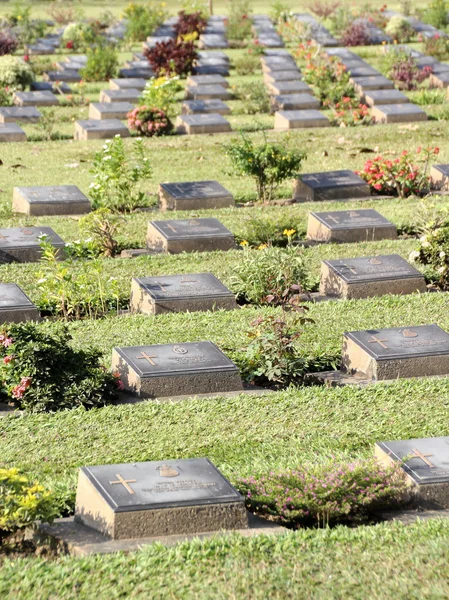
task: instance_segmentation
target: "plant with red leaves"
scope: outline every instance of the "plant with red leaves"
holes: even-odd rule
[[[174,30],[178,37],[194,33],[201,34],[205,29],[207,25],[207,20],[202,15],[200,11],[195,12],[191,13],[187,13],[184,11],[180,11],[178,14],[178,21],[174,27]]]
[[[186,75],[191,72],[194,62],[197,58],[197,52],[193,42],[185,42],[177,40],[169,40],[156,43],[153,47],[144,49],[144,53],[152,68],[158,76],[164,74]]]

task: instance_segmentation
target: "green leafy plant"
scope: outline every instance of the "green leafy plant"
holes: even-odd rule
[[[76,253],[73,248],[69,260],[58,261],[57,251],[46,238],[46,236],[41,236],[40,243],[42,254],[37,283],[40,295],[36,303],[43,312],[69,320],[79,319],[84,317],[95,318],[100,317],[114,310],[119,311],[121,300],[117,279],[111,278],[106,280],[102,277],[104,261],[100,259],[86,260],[75,260]]]
[[[285,387],[291,384],[300,383],[308,370],[309,364],[307,358],[301,355],[297,343],[303,332],[304,324],[314,322],[304,314],[309,308],[300,304],[300,295],[302,288],[300,284],[293,284],[281,291],[272,289],[265,302],[281,306],[281,315],[265,314],[255,319],[251,324],[251,328],[247,333],[250,341],[242,361],[241,370],[246,380],[257,385],[264,385],[269,384],[276,387]]]
[[[233,87],[233,92],[237,98],[241,101],[242,105],[235,111],[242,114],[248,114],[269,113],[271,108],[270,99],[265,86],[262,82],[244,82]]]
[[[34,80],[33,72],[29,64],[19,57],[10,55],[0,56],[0,87],[5,87],[23,90],[29,86]]]
[[[66,327],[61,324],[51,334],[47,333],[35,323],[9,324],[0,335],[0,370],[1,394],[6,401],[20,408],[35,412],[48,412],[80,406],[90,408],[96,406],[104,406],[116,398],[117,389],[123,386],[119,378],[107,372],[99,362],[101,352],[93,348],[73,349],[70,344],[71,337]]]
[[[419,41],[422,41],[424,45],[424,53],[435,58],[439,60],[447,60],[449,57],[449,38],[439,34],[440,33],[435,33],[432,37],[428,38],[419,37]]]
[[[176,114],[175,102],[177,93],[182,89],[180,82],[180,77],[176,75],[162,75],[162,76],[148,80],[139,100],[140,104],[159,108],[172,117]]]
[[[0,85],[0,106],[12,106],[13,104],[13,93],[9,87],[1,87]]]
[[[36,482],[32,482],[16,468],[2,469],[0,471],[0,546],[6,537],[22,529],[34,526],[38,521],[47,523],[51,523],[58,514],[56,503],[52,493]]]
[[[58,120],[57,114],[54,108],[48,107],[40,110],[41,116],[36,126],[42,131],[44,139],[47,141],[58,139],[60,135],[56,132],[54,130]]]
[[[444,226],[429,230],[420,238],[418,248],[410,254],[409,259],[418,263],[429,266],[433,273],[433,280],[443,291],[449,291],[449,222],[447,219]]]
[[[267,303],[267,298],[273,296],[278,297],[282,295],[283,291],[296,284],[300,284],[302,289],[308,290],[311,286],[310,276],[306,264],[304,249],[299,246],[294,246],[290,244],[285,248],[274,247],[263,243],[256,249],[251,249],[245,242],[242,242],[244,248],[241,260],[234,266],[231,281],[231,288],[239,300],[255,304],[263,305]],[[290,237],[294,236],[295,229],[285,230],[290,233]]]
[[[366,517],[369,512],[386,506],[396,507],[408,499],[406,477],[400,466],[386,469],[371,459],[357,462],[289,470],[279,473],[270,472],[240,480],[237,485],[244,496],[248,509],[258,515],[271,518],[284,525],[296,528],[302,525],[326,526]]]
[[[337,57],[329,56],[322,52],[313,52],[313,46],[306,44],[298,48],[299,55],[305,56],[306,60],[306,64],[302,71],[305,81],[314,87],[316,95],[320,98],[323,106],[327,107],[340,102],[342,98],[355,98],[355,92],[354,87],[350,81],[351,76],[344,65]]]
[[[252,25],[251,14],[252,10],[250,0],[230,0],[228,17],[225,22],[227,39],[242,42],[252,38]]]
[[[139,4],[132,2],[127,5],[124,11],[124,16],[127,20],[126,31],[126,40],[133,42],[141,42],[145,41],[147,37],[152,35],[156,28],[164,22],[168,15],[164,7],[164,3],[157,4],[153,3]]]
[[[87,62],[85,67],[79,71],[84,81],[106,81],[115,76],[117,72],[118,64],[118,55],[116,51],[112,46],[105,44],[101,44],[92,48],[88,48],[87,53]]]
[[[257,55],[253,53],[247,53],[234,60],[234,67],[236,71],[239,76],[253,75],[257,71],[260,69],[260,61]]]
[[[423,15],[423,20],[427,23],[434,26],[438,29],[444,29],[448,22],[448,12],[449,8],[447,0],[431,0],[426,9]]]
[[[407,19],[400,15],[395,15],[390,18],[385,28],[385,33],[398,42],[403,43],[408,43],[414,36],[415,32]]]
[[[242,134],[240,139],[235,139],[225,146],[226,153],[230,158],[234,171],[241,176],[248,176],[255,180],[258,198],[262,202],[270,202],[274,197],[275,192],[280,183],[288,179],[298,178],[302,161],[305,157],[305,152],[286,149],[284,144],[278,144],[270,142],[265,139],[263,143],[257,144]]]
[[[131,151],[127,153],[124,141],[119,135],[111,140],[107,140],[101,149],[95,153],[92,171],[94,179],[90,186],[90,194],[92,198],[94,208],[107,208],[114,211],[123,212],[130,212],[136,208],[148,205],[148,196],[142,188],[142,184],[151,178],[152,170],[143,141],[138,138],[132,141]]]
[[[274,23],[278,23],[280,21],[286,21],[290,15],[292,11],[292,6],[286,3],[281,0],[276,0],[270,4],[270,9],[269,14],[270,18]]]
[[[91,25],[87,23],[76,22],[68,25],[65,29],[61,38],[61,43],[68,50],[75,52],[85,50],[97,42],[97,33]]]
[[[115,236],[125,219],[116,213],[112,212],[105,208],[100,208],[81,218],[79,224],[81,233],[92,237],[93,241],[97,246],[102,254],[107,257],[112,257],[117,254],[119,246]]]

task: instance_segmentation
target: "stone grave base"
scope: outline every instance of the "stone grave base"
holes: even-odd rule
[[[118,120],[112,119],[105,119],[101,122],[105,124],[105,128],[99,128],[95,127],[89,128],[90,124],[98,123],[98,120],[93,119],[91,122],[87,121],[81,121],[75,122],[75,128],[74,139],[77,140],[106,139],[110,139],[119,134],[122,137],[129,137],[130,133],[126,126]]]
[[[134,106],[128,102],[117,102],[115,103],[91,103],[89,106],[88,118],[97,120],[114,119],[125,120],[129,112],[133,110]]]
[[[14,123],[2,123],[0,126],[0,142],[24,142],[28,140],[25,133],[19,126]]]
[[[28,306],[30,307],[9,308],[0,310],[0,323],[18,323],[26,321],[40,321],[40,313],[38,309],[34,306]]]
[[[157,253],[166,252],[172,254],[176,254],[184,252],[209,252],[217,250],[227,251],[235,248],[235,241],[233,236],[218,238],[200,238],[176,240],[168,240],[161,236],[158,231],[149,225],[147,235],[147,247]]]
[[[384,124],[393,123],[404,123],[427,120],[427,114],[417,106],[411,103],[406,104],[400,104],[375,106],[371,109],[371,113],[376,123]],[[391,111],[390,107],[395,107]]]
[[[195,134],[216,133],[226,133],[232,131],[230,123],[217,113],[210,113],[208,114],[220,116],[220,119],[215,122],[204,122],[186,119],[185,117],[189,117],[191,115],[179,116],[175,124],[177,134],[187,134],[191,135]]]
[[[305,110],[283,111],[279,111],[275,113],[274,130],[305,128],[327,127],[331,125],[328,118],[317,110],[310,109],[312,110],[303,109]]]
[[[79,215],[89,213],[91,210],[91,205],[87,198],[83,202],[83,200],[67,202],[29,202],[26,197],[22,195],[19,188],[14,188],[13,195],[13,200],[12,207],[14,212],[35,216],[68,215]]]
[[[386,239],[397,239],[397,232],[395,226],[384,226],[362,227],[350,229],[331,229],[327,227],[312,215],[309,215],[307,234],[307,239],[320,242],[345,243],[374,241]]]
[[[326,387],[341,387],[349,385],[363,387],[365,387],[369,385],[390,384],[397,382],[397,379],[376,380],[368,378],[356,377],[340,371],[326,371],[322,372],[312,373],[306,376],[306,381],[312,384],[324,385]],[[447,376],[429,376],[425,379],[436,379],[447,378]],[[422,377],[409,377],[406,379],[422,379]]]
[[[173,546],[181,542],[196,539],[210,539],[228,535],[232,533],[237,533],[245,537],[254,537],[261,534],[281,534],[286,532],[286,528],[248,513],[248,527],[239,529],[208,532],[169,535],[147,538],[114,540],[80,523],[75,522],[74,517],[58,519],[51,525],[41,524],[37,535],[40,542],[48,542],[62,554],[68,554],[76,556],[86,556],[96,554],[103,554],[138,551],[143,547],[156,543],[162,543],[167,546]]]
[[[433,165],[430,170],[430,176],[433,186],[439,190],[449,191],[449,176],[448,178],[449,170],[443,167],[447,165]]]

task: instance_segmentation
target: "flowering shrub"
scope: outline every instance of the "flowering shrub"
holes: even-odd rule
[[[249,0],[230,0],[229,15],[225,22],[227,39],[241,42],[252,39],[252,32],[251,5]]]
[[[17,49],[19,44],[17,39],[12,33],[7,30],[3,31],[0,31],[0,57],[5,55],[14,53]]]
[[[129,128],[136,131],[141,135],[149,137],[167,135],[173,128],[173,124],[165,112],[159,108],[143,105],[135,108],[127,115]]]
[[[168,76],[164,75],[154,79],[154,77],[147,81],[145,88],[142,92],[140,99],[140,101],[143,105],[152,106],[156,106],[172,117],[175,112],[173,104],[176,98],[176,95],[182,88],[179,82],[179,76]]]
[[[277,144],[266,141],[256,146],[253,141],[242,135],[240,140],[234,140],[225,147],[226,153],[230,158],[235,172],[242,176],[249,176],[255,180],[259,202],[269,202],[273,199],[276,188],[285,180],[298,177],[302,161],[305,157],[305,153],[298,150],[287,150],[283,144]]]
[[[137,207],[146,206],[148,202],[148,197],[145,191],[141,188],[141,184],[151,177],[152,171],[149,159],[146,155],[146,149],[142,140],[138,138],[133,141],[132,151],[128,154],[123,140],[119,135],[111,140],[107,140],[100,151],[95,152],[92,172],[95,180],[90,184],[90,194],[92,198],[94,209],[104,207],[117,212],[130,212]]]
[[[387,76],[393,80],[399,89],[408,90],[413,90],[417,88],[420,83],[421,83],[432,74],[432,69],[430,66],[426,66],[422,69],[418,68],[415,59],[409,55],[405,58],[399,58],[393,65]]]
[[[197,58],[197,52],[193,42],[187,42],[176,40],[167,40],[169,41],[159,42],[150,48],[145,48],[144,53],[154,71],[158,76],[163,75],[186,75],[191,72],[194,62]]]
[[[124,16],[127,21],[125,36],[128,41],[135,42],[141,42],[145,41],[147,37],[152,35],[156,28],[163,23],[169,14],[165,11],[165,3],[155,4],[151,2],[144,4],[137,4],[131,1],[124,10]]]
[[[353,463],[345,463],[326,468],[288,470],[282,473],[274,473],[246,478],[239,481],[236,485],[245,497],[247,507],[258,515],[271,517],[279,523],[293,527],[297,527],[304,523],[324,526],[346,521],[351,518],[365,516],[368,511],[392,504],[396,505],[406,498],[407,485],[405,476],[400,467],[384,468],[373,461],[358,461]]]
[[[32,83],[34,79],[32,70],[29,64],[28,64],[19,57],[9,55],[0,56],[0,87],[5,87],[19,89],[24,89]]]
[[[286,19],[281,19],[277,24],[277,31],[287,45],[297,44],[300,42],[311,41],[312,35],[312,29],[308,24],[299,20],[293,15],[289,15]]]
[[[370,41],[369,33],[365,24],[361,22],[353,22],[342,32],[341,43],[344,46],[359,46],[368,45]]]
[[[32,482],[16,468],[0,469],[0,547],[4,538],[22,529],[33,526],[37,521],[51,523],[58,514],[56,501],[52,493],[36,482]]]
[[[337,103],[333,107],[332,121],[337,125],[343,127],[347,127],[359,125],[369,125],[373,123],[373,118],[370,114],[369,108],[365,104],[359,103],[354,99],[349,97],[343,97],[342,101]]]
[[[233,88],[233,92],[243,105],[235,111],[236,113],[247,114],[252,115],[250,114],[269,113],[271,107],[270,98],[267,92],[266,86],[261,82],[243,82]]]
[[[418,262],[424,265],[429,265],[434,272],[436,277],[436,282],[442,290],[449,291],[449,226],[446,222],[444,226],[428,232],[420,238],[417,250],[412,252],[409,256],[410,260]]]
[[[205,29],[207,25],[207,20],[202,16],[201,11],[187,13],[183,10],[178,13],[178,20],[174,27],[174,30],[177,36],[182,36],[194,33],[201,34]]]
[[[89,82],[94,81],[106,81],[114,77],[117,73],[118,61],[118,56],[116,51],[111,46],[104,44],[100,44],[87,49],[87,62],[84,68],[79,72],[84,80]]]
[[[429,56],[431,56],[439,60],[446,60],[449,56],[449,38],[436,33],[435,35],[429,38],[419,38],[419,41],[423,41],[424,45],[424,53]]]
[[[66,328],[61,325],[55,329],[53,334],[46,333],[36,324],[28,322],[20,324],[9,324],[0,335],[0,377],[1,385],[0,392],[6,401],[21,409],[25,409],[35,412],[45,412],[81,406],[89,407],[106,405],[116,398],[117,380],[98,363],[102,352],[91,348],[76,350],[69,345],[71,337]]]
[[[385,33],[398,42],[402,43],[406,43],[410,41],[413,37],[415,32],[413,28],[407,19],[399,15],[394,15],[396,16],[391,17],[385,28]]]
[[[429,187],[430,179],[427,173],[429,165],[430,158],[439,153],[439,149],[430,147],[424,149],[418,148],[415,155],[404,150],[398,158],[391,159],[378,156],[373,159],[366,162],[363,169],[357,173],[370,185],[371,193],[386,195],[396,195],[400,197],[406,197],[415,194],[419,194],[426,191]],[[421,167],[415,162],[421,152],[424,157],[424,167]]]
[[[15,91],[8,87],[0,87],[0,106],[12,106],[13,104],[13,92]]]
[[[340,101],[342,97],[355,97],[355,91],[353,86],[350,81],[350,75],[345,66],[337,57],[331,57],[322,52],[314,54],[310,51],[305,54],[307,62],[305,66],[302,70],[303,76],[306,82],[314,87],[316,91],[316,95],[321,99],[322,105],[326,107],[334,105]],[[300,49],[301,54],[304,51]]]
[[[256,39],[250,43],[247,49],[248,54],[260,57],[260,56],[264,55],[266,46],[258,40]]]
[[[95,43],[97,36],[92,26],[86,23],[70,23],[65,29],[61,38],[61,42],[62,46],[69,50],[74,52],[86,49]]]

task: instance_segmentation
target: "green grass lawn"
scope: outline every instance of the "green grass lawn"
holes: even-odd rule
[[[248,475],[299,467],[310,468],[371,457],[375,441],[449,435],[449,378],[405,380],[363,388],[294,387],[268,395],[214,398],[162,404],[151,402],[48,414],[13,415],[0,420],[0,468],[17,467],[55,491],[69,512],[73,510],[78,467],[86,465],[208,456],[233,483]],[[433,520],[407,526],[391,523],[353,528],[289,531],[280,537],[247,539],[234,535],[202,542],[193,540],[169,549],[159,544],[129,555],[96,556],[88,558],[0,557],[0,599],[11,600],[163,598],[259,599],[272,598],[439,599],[449,596],[449,521]],[[234,135],[173,136],[146,140],[154,175],[145,186],[155,205],[159,182],[217,179],[242,203],[256,199],[254,182],[232,175],[223,145],[244,129],[252,139],[262,140],[264,134],[250,130],[265,128],[268,138],[308,153],[302,172],[363,168],[364,161],[378,154],[389,156],[421,146],[439,146],[438,163],[449,163],[449,128],[445,102],[422,106],[433,119],[423,123],[356,128],[334,128],[274,133],[272,115],[231,115]],[[282,206],[245,206],[233,209],[168,213],[140,212],[127,216],[118,240],[123,247],[144,247],[147,224],[153,218],[217,217],[237,238],[259,244],[254,220],[274,224],[277,230],[295,228],[298,239],[305,236],[308,212],[372,207],[396,224],[401,235],[398,240],[308,247],[302,250],[312,289],[317,287],[321,260],[393,253],[406,257],[417,245],[416,235],[429,216],[419,199],[372,198],[364,201],[310,203]],[[43,142],[43,132],[37,125],[24,125],[30,142],[0,145],[0,227],[50,225],[66,242],[82,237],[77,218],[17,216],[10,211],[14,186],[75,184],[88,195],[93,157],[103,141],[77,142],[72,139],[75,119],[87,118],[88,107],[57,107],[55,129],[64,139]],[[277,309],[247,305],[233,312],[167,314],[159,317],[123,315],[67,323],[77,349],[92,345],[100,348],[105,366],[110,365],[112,347],[119,346],[212,340],[239,364],[248,341],[247,332],[256,316],[279,313]],[[302,355],[327,367],[338,364],[344,331],[436,323],[449,332],[449,296],[445,293],[432,293],[311,304],[309,313],[314,322],[306,325],[299,342]],[[211,271],[230,287],[243,250],[102,260],[97,277],[104,283],[116,277],[122,307],[129,300],[131,277]],[[42,296],[37,284],[40,264],[0,264],[0,282],[17,282],[36,303]],[[119,15],[124,2],[80,4],[88,17],[108,9]],[[357,48],[358,53],[378,67],[380,48]],[[261,71],[244,78],[231,74],[230,85],[263,80]],[[86,95],[93,102],[108,82],[87,84]],[[33,16],[46,16],[47,2],[32,2]],[[433,197],[434,210],[447,211],[447,196]],[[291,198],[293,182],[288,181],[278,191],[278,198]],[[270,0],[254,2],[255,13],[268,12]],[[227,12],[227,0],[214,2],[215,13]],[[1,2],[0,14],[12,10],[13,2]],[[52,332],[54,321],[45,321],[39,326]],[[307,2],[299,2],[293,8],[306,13]],[[169,0],[168,7],[174,13],[181,3]],[[238,113],[242,104],[232,100],[229,104]],[[131,49],[121,53],[121,62],[131,56]],[[241,51],[228,50],[232,61]],[[420,92],[411,92],[413,102]]]

